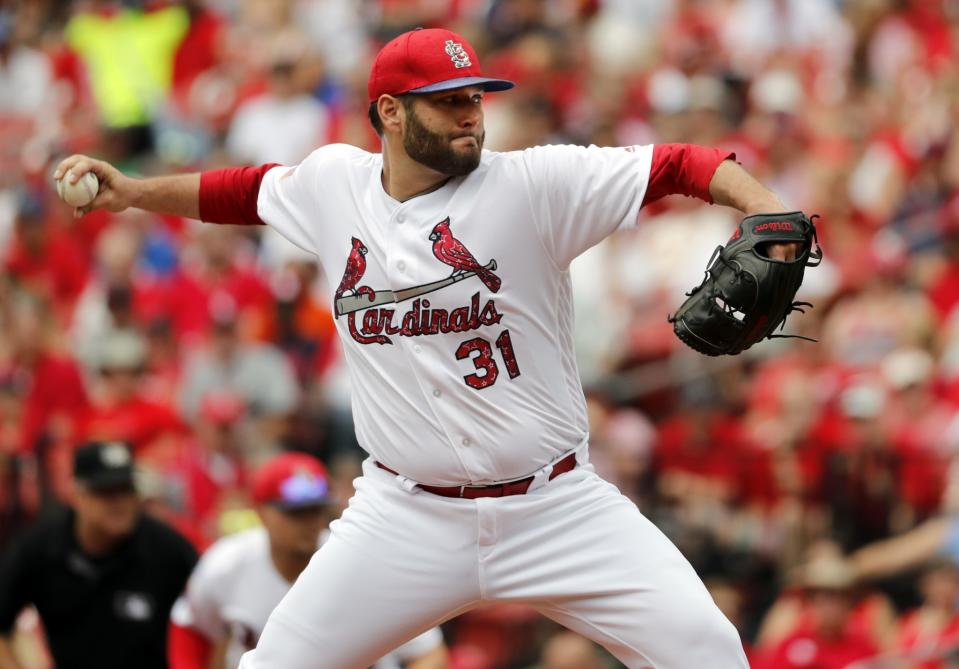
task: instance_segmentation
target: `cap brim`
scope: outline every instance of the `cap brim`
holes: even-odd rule
[[[462,77],[439,82],[407,91],[414,94],[439,92],[469,86],[481,86],[486,92],[495,92],[508,90],[514,87],[515,83],[511,81],[481,77]]]
[[[315,508],[319,509],[330,505],[331,501],[329,497],[306,499],[295,501],[284,501],[280,500],[269,502],[270,505],[282,511],[294,511]]]
[[[116,471],[111,471],[101,472],[91,477],[79,478],[78,481],[87,489],[96,492],[110,490],[119,490],[128,489],[132,491],[135,490],[135,481],[133,472],[130,470],[120,470]]]

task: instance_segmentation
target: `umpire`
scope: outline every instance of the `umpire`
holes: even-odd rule
[[[77,449],[74,460],[74,493],[71,507],[26,532],[0,558],[0,669],[20,669],[9,642],[18,613],[30,602],[37,607],[57,669],[165,669],[167,628],[171,606],[183,589],[198,558],[194,549],[179,533],[144,514],[135,490],[133,460],[129,446],[115,442],[94,442]]]

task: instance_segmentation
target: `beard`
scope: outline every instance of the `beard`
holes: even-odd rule
[[[415,113],[409,108],[403,139],[405,150],[412,159],[440,173],[451,177],[464,176],[477,168],[481,159],[481,152],[485,138],[485,133],[468,132],[456,134],[442,134],[431,131],[421,122]],[[453,140],[461,137],[473,137],[478,145],[458,151],[451,144]]]

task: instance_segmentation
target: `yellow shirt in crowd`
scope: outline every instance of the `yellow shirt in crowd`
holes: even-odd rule
[[[171,84],[174,53],[189,28],[189,16],[181,6],[150,12],[123,10],[111,15],[81,13],[71,19],[66,28],[66,36],[69,46],[80,55],[85,62],[93,94],[105,125],[112,127],[126,127],[149,123],[154,107],[166,96]]]

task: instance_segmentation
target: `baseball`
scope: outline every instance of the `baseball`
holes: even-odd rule
[[[68,204],[74,207],[82,207],[87,205],[94,200],[98,192],[99,186],[99,182],[96,176],[93,172],[87,172],[80,177],[76,183],[70,183],[65,175],[63,179],[57,180],[57,191],[60,198]]]

